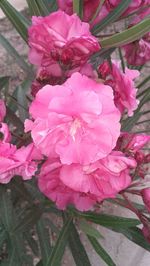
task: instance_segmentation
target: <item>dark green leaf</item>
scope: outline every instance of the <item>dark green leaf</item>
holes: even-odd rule
[[[140,88],[146,84],[146,83],[150,81],[150,76],[147,77],[143,80],[142,81],[139,85],[136,86],[139,88]]]
[[[27,29],[29,26],[29,21],[19,12],[6,0],[0,0],[0,7],[16,29],[22,38],[27,42],[28,38]]]
[[[93,226],[84,220],[81,220],[79,225],[82,231],[86,234],[95,238],[104,238],[96,228],[92,227]]]
[[[27,117],[28,119],[28,108],[26,96],[25,92],[26,93],[22,86],[20,86],[22,85],[18,86],[17,95],[17,100],[19,101],[17,101],[19,105],[18,106],[19,116],[21,121],[24,122]]]
[[[116,266],[116,265],[113,261],[112,259],[106,251],[94,237],[87,235],[89,236],[87,236],[90,242],[97,253],[105,262],[108,266]]]
[[[136,244],[140,246],[150,252],[150,245],[145,239],[142,233],[142,230],[136,227],[124,229],[117,228],[113,229],[112,230],[116,232],[121,233],[125,236],[130,240]]]
[[[95,34],[97,34],[102,30],[108,25],[118,19],[121,15],[127,8],[131,2],[131,0],[125,0],[127,1],[122,0],[120,4],[110,12],[109,13],[100,23],[95,25],[92,29],[92,33]]]
[[[23,234],[25,239],[27,242],[29,246],[33,252],[35,256],[39,256],[39,252],[38,245],[37,241],[32,237],[31,233],[27,232],[23,232],[25,233]]]
[[[76,13],[81,19],[83,15],[83,0],[73,0],[73,9],[74,13]]]
[[[31,68],[18,53],[13,46],[9,43],[5,37],[0,34],[0,43],[7,51],[16,61],[18,65],[22,68],[29,77],[31,77],[32,73],[33,73]]]
[[[31,206],[31,210],[30,211],[26,211],[26,212],[25,216],[21,219],[20,220],[16,226],[13,231],[13,233],[18,232],[24,232],[31,228],[34,224],[36,224],[39,219],[41,215],[41,210],[37,208],[39,207],[33,206]]]
[[[76,228],[72,222],[71,227],[71,231],[69,237],[69,245],[75,262],[77,266],[91,266],[90,262],[85,249],[81,241],[78,233]]]
[[[3,89],[6,85],[7,87],[8,81],[9,83],[9,78],[11,77],[7,76],[3,76],[1,77],[0,78],[0,89]]]
[[[54,247],[50,255],[47,263],[46,266],[59,266],[61,262],[61,260],[63,256],[68,239],[71,230],[71,226],[72,217],[69,217],[65,224],[64,225],[61,231]]]
[[[94,69],[97,69],[98,66],[103,63],[104,59],[105,60],[114,52],[116,48],[112,48],[108,49],[102,49],[98,52],[93,55],[90,60],[92,65]]]
[[[48,259],[51,252],[50,237],[48,230],[45,226],[44,221],[43,223],[43,218],[41,218],[38,222],[36,227],[37,229],[38,239],[39,237],[39,242],[41,253],[42,261],[45,266],[46,264]]]
[[[111,215],[103,214],[99,214],[92,212],[77,212],[76,210],[76,212],[78,216],[86,219],[87,220],[97,224],[101,225],[105,227],[120,228],[126,228],[138,225],[141,223],[139,220],[135,219],[120,217]]]
[[[150,18],[148,18],[146,19],[132,27],[126,30],[121,32],[121,33],[114,34],[114,35],[108,38],[106,38],[100,41],[102,48],[105,48],[118,47],[126,44],[137,40],[139,39],[148,32],[150,31]]]

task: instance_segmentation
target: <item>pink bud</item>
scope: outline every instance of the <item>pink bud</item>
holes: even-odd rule
[[[143,203],[144,202],[146,207],[149,212],[150,212],[150,188],[146,188],[142,190],[141,193],[143,199]]]

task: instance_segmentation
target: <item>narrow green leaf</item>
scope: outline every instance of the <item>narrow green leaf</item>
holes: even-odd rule
[[[27,242],[29,246],[33,252],[35,256],[39,256],[39,250],[37,241],[32,237],[31,233],[27,232],[23,232],[25,233],[23,234],[25,239]]]
[[[76,228],[74,224],[72,222],[71,227],[71,231],[69,237],[69,245],[75,262],[77,266],[91,266],[88,256],[84,247],[81,241],[78,233]]]
[[[24,232],[31,228],[32,226],[36,224],[39,219],[41,215],[41,210],[34,206],[31,206],[31,210],[30,211],[26,211],[26,212],[25,216],[21,219],[20,220],[16,226],[13,231],[13,233],[20,232]]]
[[[18,85],[17,98],[18,102],[19,106],[18,104],[19,116],[21,121],[24,122],[27,117],[28,119],[28,108],[26,96],[25,91],[21,85],[19,87]]]
[[[73,0],[73,9],[74,13],[76,13],[81,19],[83,15],[83,0]]]
[[[82,231],[86,234],[93,237],[98,238],[104,238],[96,228],[92,227],[93,226],[84,220],[81,220],[79,225]]]
[[[101,225],[105,227],[120,228],[126,228],[138,225],[141,223],[139,220],[135,219],[120,217],[111,215],[103,214],[99,214],[92,212],[85,212],[83,213],[75,211],[79,217],[85,218],[87,220],[97,224]]]
[[[150,76],[147,77],[143,80],[142,81],[139,85],[136,86],[139,88],[140,88],[146,84],[146,83],[150,81]]]
[[[57,10],[58,10],[57,1],[55,0],[44,0],[45,3],[49,11],[49,13],[51,13]]]
[[[0,3],[0,7],[5,14],[8,19],[9,19],[20,35],[27,43],[28,38],[27,29],[29,26],[30,25],[28,20],[19,12],[6,0],[1,0]]]
[[[12,220],[13,212],[13,208],[10,196],[11,195],[7,193],[5,189],[1,187],[0,194],[0,219],[2,222],[7,232],[10,232],[12,229]]]
[[[131,0],[125,0],[127,1],[122,0],[119,5],[110,12],[101,22],[97,24],[92,28],[92,32],[93,34],[97,34],[102,30],[108,25],[118,19],[121,15],[127,8],[131,2]]]
[[[38,222],[36,227],[39,240],[39,242],[41,253],[42,261],[45,266],[46,264],[48,259],[51,252],[50,238],[49,232],[48,231],[43,221],[43,218],[41,218]]]
[[[148,32],[150,31],[150,18],[148,18],[146,19],[132,27],[126,30],[121,32],[121,33],[114,34],[114,35],[108,38],[106,38],[102,40],[100,40],[100,43],[103,49],[104,48],[118,47],[126,44],[137,40],[138,39],[139,39]]]
[[[68,239],[71,230],[71,226],[72,217],[70,217],[66,222],[63,227],[61,231],[54,247],[50,255],[47,263],[46,266],[59,266],[61,262],[61,260],[63,256],[64,252]]]
[[[44,0],[45,1],[37,0],[36,1],[39,7],[41,14],[41,15],[45,16],[49,15],[49,10],[47,4],[48,3]]]
[[[125,229],[115,228],[115,231],[113,228],[112,230],[116,232],[121,233],[131,241],[148,251],[150,252],[150,245],[145,239],[142,233],[142,230],[136,227]]]
[[[31,0],[33,1],[29,0],[26,0],[29,8],[29,10],[32,16],[33,15],[39,16],[42,15],[41,11],[39,7],[39,5],[38,5],[36,0]]]
[[[89,240],[96,252],[105,262],[108,266],[116,266],[116,265],[113,261],[112,259],[106,251],[94,237],[87,235],[89,236],[87,236]]]
[[[7,86],[8,83],[10,78],[9,76],[3,76],[1,77],[0,78],[0,90],[4,88],[6,86]]]
[[[33,73],[32,69],[31,68],[25,61],[22,57],[23,56],[20,56],[13,46],[10,44],[4,36],[0,34],[0,43],[6,50],[15,60],[19,66],[23,69],[28,76],[29,76],[30,78]]]
[[[2,246],[4,241],[8,238],[8,235],[4,227],[4,226],[1,225],[0,228],[0,250]]]

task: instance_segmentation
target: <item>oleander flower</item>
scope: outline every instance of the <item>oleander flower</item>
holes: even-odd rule
[[[84,3],[83,12],[83,21],[89,22],[92,28],[96,23],[98,23],[103,19],[120,4],[120,0],[105,0],[100,10],[97,14],[97,16],[93,19],[92,20],[93,17],[97,11],[98,8],[101,1],[99,0],[93,0],[95,1],[88,0],[84,0],[83,3]],[[139,10],[138,14],[135,16],[142,18],[150,14],[150,8],[147,6],[150,4],[150,0],[133,0],[135,1],[131,1],[131,2],[127,8],[123,13],[121,16],[125,16],[131,14],[131,13],[136,11]],[[73,13],[73,0],[57,0],[58,7],[62,10],[66,12],[67,14],[72,15]]]
[[[52,158],[60,156],[61,162],[65,164],[80,163],[85,165],[96,161],[107,156],[115,146],[120,133],[120,113],[114,104],[112,88],[106,85],[97,82],[79,73],[74,73],[64,84],[55,86],[45,85],[37,94],[30,107],[29,111],[35,121],[27,120],[25,122],[25,132],[31,130],[31,136],[36,147],[39,148],[42,154]]]
[[[150,61],[150,33],[148,33],[145,35],[140,39],[130,43],[124,46],[123,48],[125,52],[125,57],[129,65],[139,66],[145,64],[146,62]]]
[[[6,109],[4,101],[1,99],[0,100],[0,122],[2,122],[6,114]]]
[[[53,201],[56,202],[56,206],[60,209],[65,209],[68,205],[72,204],[76,206],[76,208],[82,211],[85,211],[91,209],[92,207],[96,202],[96,197],[93,196],[87,193],[81,193],[71,189],[63,184],[59,177],[62,165],[58,159],[48,159],[42,166],[40,174],[38,178],[38,184],[39,188],[43,194]]]
[[[130,185],[131,181],[131,177],[129,174],[129,169],[136,166],[135,160],[128,158],[124,157],[123,153],[119,152],[113,152],[107,157],[96,162],[85,166],[78,164],[62,165],[58,159],[54,160],[49,160],[44,163],[41,169],[41,172],[38,180],[38,184],[40,189],[47,197],[56,202],[56,204],[60,209],[64,209],[70,204],[74,204],[76,208],[82,211],[90,209],[96,202],[100,202],[107,198],[114,198],[116,194]]]
[[[79,66],[84,65],[92,54],[100,49],[100,46],[97,40],[90,32],[88,24],[81,21],[77,15],[70,16],[62,11],[58,11],[53,13],[46,17],[37,17],[33,16],[32,21],[32,26],[28,29],[29,37],[29,44],[30,48],[29,55],[29,59],[31,63],[37,65],[37,66],[48,67],[53,71],[53,76],[61,76],[64,71],[75,68]]]
[[[98,8],[100,3],[100,0],[93,0],[95,1],[88,0],[84,0],[83,3],[84,3],[83,14],[83,21],[88,22],[90,22],[90,19],[91,21]],[[61,10],[65,11],[67,14],[72,15],[73,13],[73,0],[57,0],[58,6]],[[97,23],[101,21],[107,14],[108,16],[109,11],[107,9],[105,5],[103,5],[100,11],[97,15],[95,19],[92,21],[91,26],[92,26]]]
[[[144,204],[145,203],[146,208],[150,213],[150,188],[146,188],[142,190],[141,193],[143,200]]]
[[[128,116],[132,116],[134,111],[137,107],[139,102],[136,98],[136,94],[137,90],[135,87],[134,81],[133,80],[139,76],[139,72],[136,70],[131,70],[126,67],[125,69],[125,73],[124,74],[120,67],[120,62],[114,61],[113,60],[111,68],[109,64],[106,60],[99,68],[99,71],[106,84],[110,85],[113,89],[114,93],[114,100],[117,107],[120,111],[122,114],[126,109],[128,112]]]
[[[37,169],[37,163],[36,163],[34,154],[35,154],[34,150],[34,146],[35,145],[31,144],[26,147],[23,147],[19,149],[17,149],[15,145],[7,143],[1,142],[0,143],[0,183],[4,184],[9,182],[15,175],[21,175],[24,180],[31,179],[32,177],[35,173]]]

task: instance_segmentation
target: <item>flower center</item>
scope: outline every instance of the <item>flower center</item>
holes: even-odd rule
[[[70,134],[74,141],[75,141],[75,136],[78,129],[79,128],[81,127],[81,123],[79,119],[77,117],[72,123],[70,130]]]

